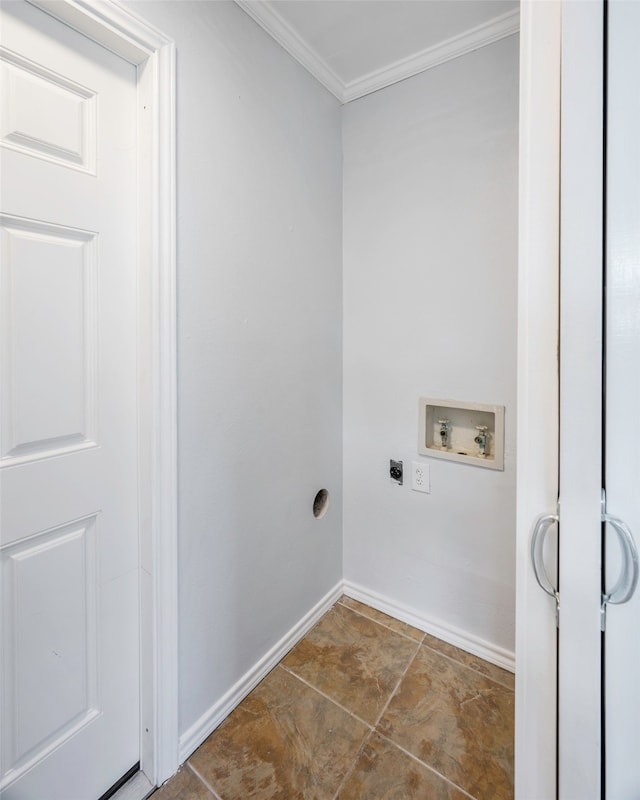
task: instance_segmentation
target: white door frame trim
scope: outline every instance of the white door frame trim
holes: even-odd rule
[[[178,769],[177,482],[176,280],[175,77],[175,47],[172,40],[112,0],[28,0],[33,4],[138,67],[138,246],[139,321],[138,326],[139,459],[141,635],[141,769],[155,787],[172,775]]]
[[[518,346],[516,578],[516,700],[515,731],[515,795],[518,800],[556,797],[556,663],[557,655],[554,601],[537,586],[531,565],[530,544],[533,525],[538,515],[555,513],[558,496],[559,377],[558,368],[560,211],[559,207],[560,169],[561,3],[526,0],[521,1],[520,88],[518,324]]]

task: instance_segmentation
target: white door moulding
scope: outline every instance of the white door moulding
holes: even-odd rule
[[[139,450],[139,503],[141,572],[141,770],[153,785],[159,785],[178,769],[177,584],[177,475],[176,328],[175,47],[172,40],[112,0],[29,0],[33,5],[137,66],[138,106],[138,244],[139,328],[138,332]]]
[[[558,340],[559,331],[560,163],[561,2],[521,1],[519,163],[518,345],[516,568],[516,638],[515,797],[520,798],[556,798],[556,679],[557,649],[554,602],[536,584],[530,558],[531,535],[537,515],[555,513],[558,499],[559,383]]]

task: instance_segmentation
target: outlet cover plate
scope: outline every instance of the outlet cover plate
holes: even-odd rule
[[[430,494],[430,468],[427,463],[414,461],[412,462],[411,481],[411,488],[416,491]]]

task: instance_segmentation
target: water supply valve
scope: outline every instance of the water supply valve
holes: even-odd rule
[[[486,457],[487,441],[487,432],[488,426],[484,425],[475,426],[478,433],[474,439],[474,441],[478,446],[479,450],[478,455],[482,457]]]
[[[447,449],[449,444],[449,419],[439,419],[440,429],[439,433],[441,442],[442,449]]]

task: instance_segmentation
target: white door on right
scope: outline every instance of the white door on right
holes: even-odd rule
[[[605,484],[608,513],[623,520],[637,545],[640,534],[640,46],[640,3],[621,0],[612,0],[608,4],[606,260],[605,453]],[[617,599],[625,602],[607,605],[604,645],[603,697],[604,701],[604,779],[606,800],[637,800],[640,796],[640,591],[633,592],[634,572],[630,548],[623,543],[624,534],[608,524],[605,528],[604,556],[605,560],[604,591],[611,592],[618,583]]]

